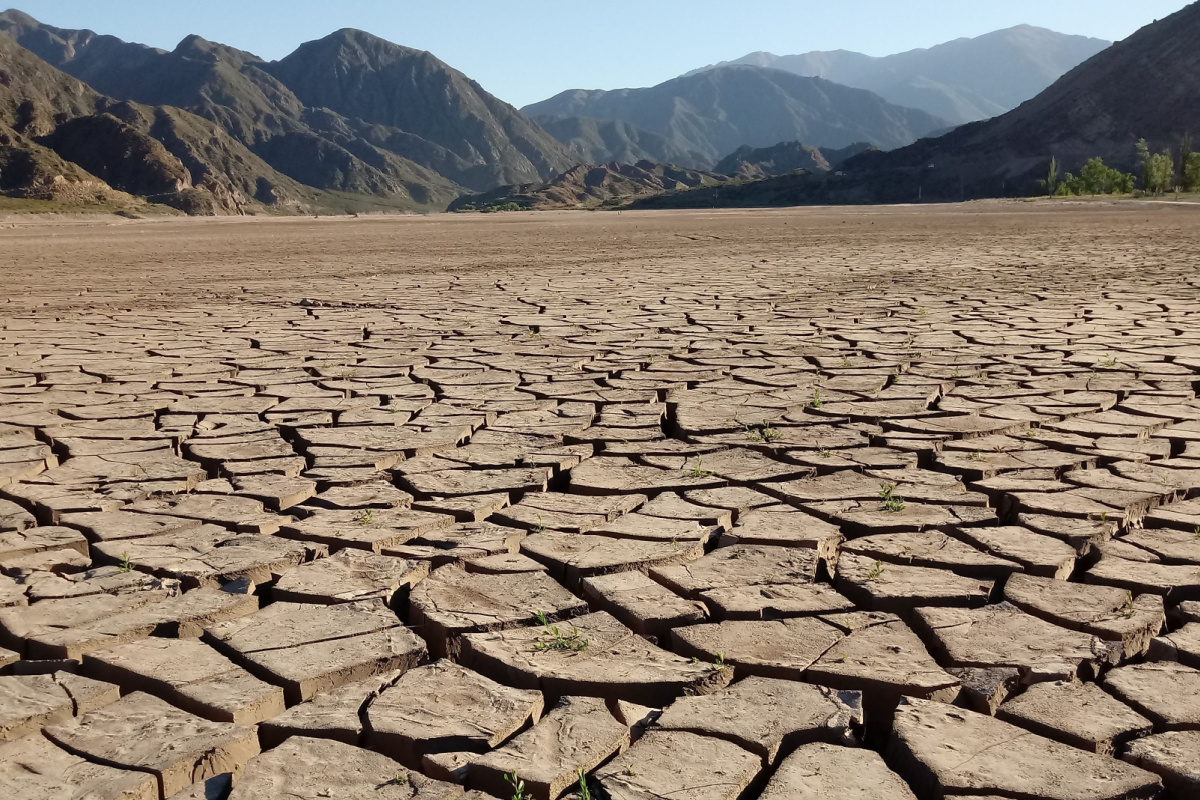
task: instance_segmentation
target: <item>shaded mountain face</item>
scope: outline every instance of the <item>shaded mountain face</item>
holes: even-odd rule
[[[1077,171],[1087,159],[1098,156],[1122,170],[1136,169],[1135,142],[1145,137],[1155,153],[1169,147],[1177,154],[1182,136],[1189,131],[1200,131],[1200,11],[1200,3],[1195,3],[1174,14],[1146,27],[1080,65],[1035,98],[999,118],[962,127],[941,138],[922,141],[892,153],[867,153],[847,161],[845,170],[879,187],[878,196],[886,201],[913,196],[920,184],[924,197],[999,196],[1037,193],[1036,180],[1045,176],[1051,157],[1056,157],[1060,172]]]
[[[807,78],[776,70],[745,66],[729,66],[673,80],[652,88],[609,91],[569,91],[522,110],[538,117],[587,117],[609,120],[620,120],[670,139],[675,147],[696,155],[708,168],[739,146],[766,147],[785,140],[800,140],[817,146],[839,148],[864,140],[882,148],[901,147],[928,133],[946,127],[946,122],[923,111],[892,105],[871,92],[846,87],[818,78]]]
[[[501,187],[487,193],[461,197],[449,206],[451,211],[487,210],[492,208],[517,206],[522,210],[572,209],[622,206],[636,199],[701,187],[720,186],[729,180],[726,176],[647,161],[641,161],[635,164],[612,162],[596,166],[581,164],[544,183]]]
[[[373,195],[399,206],[443,206],[466,188],[485,189],[510,181],[546,179],[576,162],[566,149],[532,122],[432,56],[356,31],[341,31],[301,47],[296,55],[271,64],[247,52],[189,35],[171,53],[86,31],[66,30],[43,25],[22,13],[0,13],[0,33],[6,33],[49,63],[117,99],[182,108],[215,122],[281,173],[322,190]],[[296,82],[292,88],[281,77]]]
[[[316,209],[379,208],[369,202],[329,194],[302,184],[280,173],[213,121],[172,106],[151,106],[110,98],[45,62],[0,30],[0,192],[20,197],[132,207],[142,203],[135,196],[193,213],[222,214],[269,208],[297,212]]]
[[[740,178],[754,180],[786,174],[802,169],[812,172],[829,172],[836,169],[850,157],[873,148],[868,143],[856,143],[844,148],[818,148],[798,142],[782,142],[769,148],[754,148],[747,146],[738,149],[722,160],[714,168],[715,172]]]
[[[707,163],[707,159],[700,154],[689,151],[667,136],[645,130],[623,120],[601,120],[585,117],[563,117],[544,116],[533,118],[541,127],[565,145],[581,162],[589,164],[603,164],[613,162],[632,164],[642,161],[676,164],[681,166],[699,168]]]
[[[926,49],[919,49],[884,57],[874,57],[843,50],[781,56],[760,52],[690,73],[695,74],[734,63],[778,69],[799,75],[818,77],[849,86],[871,90],[894,104],[922,109],[955,125],[990,118],[1004,113],[1041,92],[1069,70],[1111,45],[1110,41],[1067,35],[1034,26],[1022,25],[977,37],[959,39]]]
[[[1199,1],[1117,43],[1070,71],[1038,96],[1000,117],[959,127],[949,134],[888,152],[870,151],[848,158],[836,174],[790,174],[737,184],[719,192],[702,189],[637,200],[634,207],[659,208],[757,207],[814,204],[849,204],[953,201],[985,197],[1028,196],[1045,191],[1036,181],[1046,176],[1052,157],[1057,161],[1060,176],[1067,171],[1077,172],[1087,160],[1097,156],[1121,170],[1136,170],[1135,142],[1144,137],[1155,153],[1170,147],[1176,156],[1184,133],[1200,130],[1200,28]]]
[[[402,47],[361,31],[344,29],[320,40],[304,44],[288,57],[264,67],[292,90],[306,106],[330,109],[344,116],[414,134],[447,149],[471,166],[461,178],[466,185],[476,186],[550,177],[575,163],[562,145],[515,109],[487,93],[478,84],[426,52]]]

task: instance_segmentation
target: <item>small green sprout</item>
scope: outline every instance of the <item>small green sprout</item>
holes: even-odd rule
[[[883,503],[883,510],[893,513],[903,511],[906,507],[905,501],[900,497],[894,494],[895,486],[891,484],[882,484],[879,496]]]
[[[523,780],[519,778],[515,771],[504,775],[504,779],[513,790],[513,794],[511,800],[530,800],[525,791],[525,784]]]
[[[565,651],[580,652],[587,649],[590,641],[584,637],[574,625],[569,633],[555,625],[551,625],[544,613],[538,612],[535,616],[544,629],[534,644],[534,650],[539,652],[556,651]]]

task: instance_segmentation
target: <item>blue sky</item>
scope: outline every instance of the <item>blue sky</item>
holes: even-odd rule
[[[610,0],[601,4],[569,0],[336,0],[23,0],[7,0],[45,23],[71,28],[86,28],[167,49],[192,32],[276,60],[301,44],[343,27],[361,28],[401,44],[430,51],[505,100],[520,107],[570,88],[614,88],[652,85],[698,67],[761,50],[782,54],[841,48],[881,56],[1024,23],[1107,39],[1118,39],[1187,5],[1185,0],[855,0],[851,2],[786,0]]]

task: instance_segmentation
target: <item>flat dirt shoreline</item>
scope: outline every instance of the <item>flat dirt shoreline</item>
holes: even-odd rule
[[[840,797],[923,800],[962,795],[1077,800],[1182,800],[1200,793],[1200,207],[1159,203],[1002,203],[706,212],[546,213],[302,219],[0,218],[0,797],[116,800],[266,800],[271,797],[512,798],[523,780],[523,800],[573,797],[585,779],[594,798],[756,800]]]
[[[964,205],[786,209],[697,212],[558,212],[464,215],[292,218],[170,218],[129,220],[112,217],[11,216],[0,220],[0,266],[10,301],[75,305],[74,293],[89,290],[83,306],[127,299],[183,302],[198,295],[235,296],[244,286],[273,287],[294,297],[326,281],[453,274],[462,276],[601,273],[612,278],[652,270],[697,269],[728,277],[728,271],[754,269],[753,280],[782,271],[801,279],[837,281],[872,275],[919,286],[930,270],[952,274],[1026,263],[1033,267],[1089,261],[1105,252],[1108,277],[1120,277],[1125,266],[1182,259],[1195,242],[1198,208],[1157,203],[1026,203],[983,201]]]

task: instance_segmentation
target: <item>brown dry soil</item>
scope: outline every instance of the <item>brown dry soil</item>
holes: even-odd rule
[[[1196,798],[1200,784],[1200,209],[1181,204],[992,203],[947,207],[262,220],[0,218],[0,797],[42,798],[555,798],[580,791],[615,800],[775,798]]]

